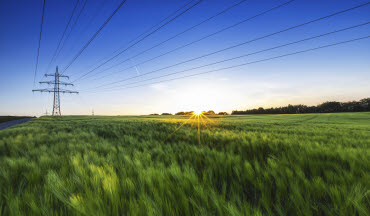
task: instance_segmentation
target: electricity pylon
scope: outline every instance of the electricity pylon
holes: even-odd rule
[[[64,75],[60,75],[58,71],[58,67],[57,65],[55,74],[45,74],[45,77],[50,77],[48,76],[54,77],[54,81],[48,81],[38,82],[41,84],[45,84],[54,85],[54,88],[39,89],[31,90],[34,92],[38,91],[39,92],[46,92],[50,93],[53,92],[54,94],[53,108],[52,115],[55,116],[59,116],[61,115],[60,106],[60,93],[68,93],[72,94],[74,93],[78,94],[78,92],[65,89],[61,89],[60,90],[59,85],[63,85],[68,86],[68,85],[73,86],[73,84],[71,83],[61,82],[60,83],[59,78],[65,78],[69,79],[69,77]]]

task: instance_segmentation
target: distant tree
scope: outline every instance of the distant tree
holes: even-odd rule
[[[192,115],[196,112],[192,111],[188,111],[183,114],[185,115]]]
[[[228,115],[228,113],[226,112],[220,112],[216,115]]]
[[[363,107],[364,111],[370,111],[370,98],[363,98],[365,99],[361,99],[359,102],[362,107]]]
[[[178,112],[174,115],[185,115],[185,112],[181,111],[182,112]]]
[[[330,102],[326,102],[319,105],[318,107],[321,111],[322,112],[328,113],[333,112],[341,112],[342,110],[342,106],[340,102],[332,101]]]
[[[265,111],[263,107],[259,107],[257,111],[259,114],[264,114],[265,112]]]
[[[344,103],[333,101],[325,102],[316,106],[308,106],[300,104],[298,105],[293,105],[289,104],[288,106],[282,107],[277,107],[273,108],[273,107],[265,109],[262,106],[257,109],[253,109],[242,111],[232,111],[231,115],[254,114],[282,114],[305,113],[320,113],[343,112],[357,112],[370,111],[370,98],[365,98],[358,101],[342,102]]]
[[[152,115],[160,115],[156,113],[152,113],[154,114],[149,114]]]
[[[216,113],[212,110],[207,111],[209,112],[202,112],[202,114],[207,115],[216,115]]]
[[[342,111],[345,112],[358,112],[367,110],[361,105],[361,102],[351,101],[353,102],[349,102],[341,103]]]
[[[160,115],[173,115],[170,113],[163,113]]]
[[[213,110],[209,110],[207,113],[210,115],[216,115],[216,114]]]

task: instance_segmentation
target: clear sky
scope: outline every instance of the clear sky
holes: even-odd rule
[[[195,25],[241,0],[204,0],[173,21],[83,79],[75,82],[75,86],[68,89],[81,91],[78,95],[61,94],[61,107],[63,115],[90,114],[92,110],[99,115],[126,115],[199,110],[231,111],[250,108],[300,104],[314,105],[328,100],[347,101],[370,97],[370,38],[367,39],[286,57],[196,76],[158,83],[155,82],[245,63],[370,35],[370,24],[289,46],[202,68],[148,81],[145,80],[280,45],[356,25],[362,24],[370,21],[370,4],[357,9],[219,53],[116,84],[111,83],[159,69],[269,34],[343,10],[365,3],[365,0],[297,0],[287,5],[220,33],[149,62],[135,66],[141,62],[203,37],[288,1],[276,0],[248,0],[224,13],[145,53],[133,58],[131,57]],[[43,76],[60,39],[77,0],[46,0],[46,4],[38,69],[35,87],[33,82],[42,10],[42,0],[13,0],[0,2],[0,115],[41,115],[46,111],[51,112],[53,95],[45,93],[32,93],[33,88],[45,88],[49,86],[37,84],[42,80],[50,80]],[[102,58],[110,57],[117,48],[130,46],[129,42],[178,9],[188,1],[180,0],[128,0],[106,26],[65,73],[73,81],[96,66]],[[54,73],[57,64],[63,73],[65,67],[119,4],[122,0],[87,0],[85,7],[63,48],[48,73]],[[134,82],[139,83],[128,85],[141,87],[108,89],[106,87],[128,84]],[[74,22],[85,1],[80,0],[71,23]],[[131,59],[108,70],[103,70],[127,59]],[[133,67],[124,71],[120,71],[128,67]]]

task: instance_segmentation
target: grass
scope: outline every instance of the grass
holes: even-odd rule
[[[28,117],[20,116],[0,116],[0,123],[11,121],[25,118],[29,118]]]
[[[175,133],[168,137],[188,117],[170,116],[113,117],[85,116],[63,117],[57,118],[43,117],[12,128],[0,131],[0,215],[272,215],[370,215],[370,113],[342,113],[338,114],[260,115],[211,117],[213,123],[201,128],[199,145],[196,125],[186,124]]]

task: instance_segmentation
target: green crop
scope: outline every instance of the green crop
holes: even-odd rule
[[[90,116],[42,117],[0,132],[0,215],[369,215],[370,209],[370,113],[341,113],[336,114],[214,116],[206,125],[202,124],[198,135],[198,122],[189,122],[172,134],[188,117],[182,116],[158,116],[118,117]]]

